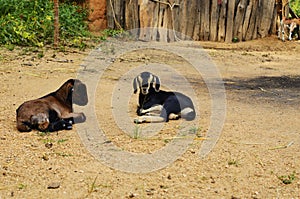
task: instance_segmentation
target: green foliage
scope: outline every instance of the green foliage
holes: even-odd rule
[[[54,30],[53,23],[54,18],[53,11],[53,1],[47,0],[0,0],[0,23],[1,27],[0,34],[0,44],[7,46],[17,45],[24,46],[36,46],[41,47],[45,45],[53,43],[53,34]],[[63,45],[68,45],[78,47],[82,47],[83,43],[82,38],[89,35],[87,24],[85,21],[88,15],[87,10],[74,4],[61,3],[59,8],[60,18],[60,40]]]
[[[292,173],[288,175],[286,175],[278,176],[278,179],[282,181],[282,183],[286,184],[290,184],[296,179],[295,172]]]
[[[300,1],[298,0],[291,0],[290,3],[290,5],[294,12],[299,16],[300,16]]]

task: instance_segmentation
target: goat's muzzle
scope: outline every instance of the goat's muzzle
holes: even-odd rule
[[[141,91],[143,95],[147,95],[148,94],[149,88],[147,87],[141,87]]]

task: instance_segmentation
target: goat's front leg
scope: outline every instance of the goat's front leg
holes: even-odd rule
[[[147,109],[143,109],[141,108],[137,110],[139,111],[138,115],[144,115],[148,113],[160,114],[161,110],[162,112],[163,106],[161,105],[156,105],[154,106],[153,106]]]
[[[289,40],[291,41],[292,40],[292,36],[293,32],[297,26],[298,25],[294,22],[293,21],[290,25],[289,30]]]
[[[285,25],[283,19],[280,21],[279,32],[280,34],[281,32],[281,40],[284,41],[285,41],[285,35],[284,37],[285,32],[284,28],[285,30]]]
[[[72,113],[65,114],[61,116],[61,118],[69,122],[71,121],[73,124],[76,123],[82,123],[86,121],[86,115],[85,117],[84,113],[80,112],[82,113],[78,113],[70,112]]]
[[[71,121],[67,119],[58,119],[60,120],[51,123],[48,128],[48,131],[51,132],[62,130],[71,130],[72,128],[72,121]]]
[[[163,122],[166,120],[163,117],[159,116],[153,116],[145,115],[134,119],[134,123],[158,123]]]
[[[282,26],[284,27],[281,28],[282,40],[283,41],[285,41],[285,32],[284,28],[285,28],[283,24]]]

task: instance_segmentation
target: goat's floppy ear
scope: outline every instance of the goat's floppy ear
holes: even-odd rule
[[[160,81],[158,77],[154,75],[153,76],[153,82],[154,84],[153,85],[155,84],[155,86],[153,86],[154,88],[156,92],[159,92],[160,86]]]
[[[134,94],[138,93],[137,92],[137,78],[139,77],[137,77],[133,80],[133,84]]]

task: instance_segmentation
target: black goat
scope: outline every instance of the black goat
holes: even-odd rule
[[[133,82],[134,93],[137,93],[138,88],[140,90],[139,97],[139,104],[137,110],[137,115],[141,116],[135,119],[135,123],[152,122],[167,122],[171,119],[176,119],[183,118],[189,121],[194,119],[196,115],[193,103],[191,99],[187,96],[181,93],[177,92],[170,92],[159,90],[160,86],[160,81],[158,77],[154,75],[149,72],[143,72],[135,78]]]
[[[85,85],[80,80],[74,79],[70,79],[64,83],[58,90],[38,99],[32,100],[25,102],[16,110],[17,128],[20,132],[28,132],[35,129],[42,131],[47,131],[51,132],[65,129],[67,130],[72,129],[72,124],[77,123],[83,122],[87,119],[83,113],[74,113],[72,103],[82,106],[86,105],[88,103],[87,90]]]

